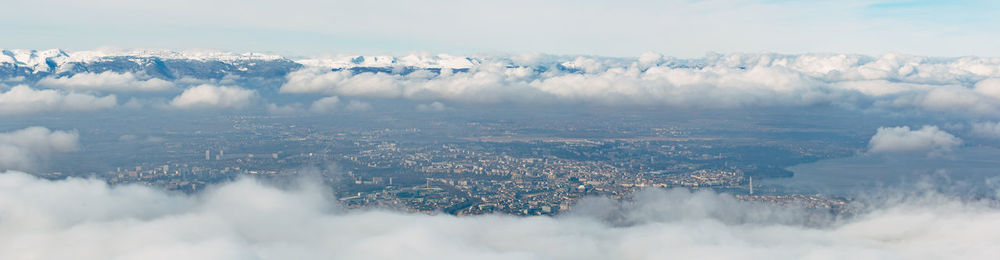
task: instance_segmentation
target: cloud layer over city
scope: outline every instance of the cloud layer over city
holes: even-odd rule
[[[328,197],[326,190],[307,181],[281,189],[248,178],[213,187],[198,195],[183,195],[135,185],[109,186],[103,181],[90,179],[43,180],[20,172],[7,172],[0,176],[0,259],[175,259],[358,259],[627,259],[698,258],[709,254],[717,258],[777,258],[781,259],[874,258],[936,259],[947,258],[985,259],[1000,253],[995,245],[1000,242],[1000,234],[982,231],[1000,228],[1000,211],[988,205],[931,194],[903,199],[884,199],[853,217],[835,219],[820,212],[738,201],[730,195],[682,190],[651,190],[638,194],[634,205],[616,206],[608,201],[596,199],[583,201],[573,212],[559,217],[519,217],[491,215],[467,217],[413,214],[378,210],[346,212]]]

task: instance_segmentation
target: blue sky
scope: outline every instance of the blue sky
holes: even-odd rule
[[[720,0],[612,1],[407,1],[343,1],[289,0],[285,1],[235,0],[176,0],[151,4],[145,1],[107,0],[77,1],[55,0],[14,0],[4,4],[8,9],[0,19],[0,48],[61,48],[80,50],[108,46],[129,48],[214,49],[237,51],[261,51],[287,55],[314,55],[336,53],[376,54],[402,54],[413,51],[443,52],[456,54],[533,52],[614,56],[636,56],[643,52],[654,51],[681,57],[699,57],[708,52],[778,52],[782,53],[837,52],[872,54],[895,52],[934,56],[1000,56],[1000,18],[1000,5],[990,1],[742,1]]]

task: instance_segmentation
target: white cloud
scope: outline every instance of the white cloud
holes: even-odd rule
[[[295,103],[284,105],[280,105],[272,103],[267,103],[266,109],[270,114],[289,115],[293,115],[301,113],[303,110],[303,106],[299,103]]]
[[[310,105],[310,111],[314,113],[329,113],[335,111],[340,102],[339,98],[335,96],[325,97],[315,101]]]
[[[865,109],[909,109],[990,115],[1000,115],[1000,70],[991,68],[1000,66],[1000,59],[971,57],[950,59],[940,59],[894,54],[873,57],[858,55],[828,54],[783,55],[777,54],[711,54],[701,59],[682,60],[653,53],[646,53],[636,59],[542,56],[525,59],[518,56],[482,57],[465,72],[443,69],[440,74],[423,71],[402,75],[386,73],[353,73],[349,70],[332,71],[328,68],[308,67],[288,74],[280,93],[319,93],[344,97],[361,97],[473,103],[568,103],[709,108],[773,107],[831,105]]]
[[[122,107],[130,109],[140,109],[151,106],[155,106],[162,107],[167,106],[164,104],[165,100],[152,100],[142,99],[133,97],[121,105]]]
[[[366,111],[371,109],[372,108],[371,104],[366,102],[356,100],[352,100],[346,105],[346,109],[349,111]]]
[[[367,96],[391,98],[399,97],[402,93],[400,87],[394,78],[385,76],[387,74],[373,74],[369,73],[354,75],[348,71],[342,71],[332,72],[324,69],[314,68],[307,68],[290,73],[287,77],[288,82],[281,87],[280,91],[284,93],[341,93],[345,95],[356,96]]]
[[[43,127],[31,127],[10,132],[0,133],[0,170],[6,169],[13,170],[28,170],[36,168],[40,162],[46,160],[52,154],[58,152],[70,152],[79,150],[79,135],[74,131],[53,131]]]
[[[945,112],[960,115],[1000,117],[1000,59],[983,57],[933,58],[889,53],[878,57],[841,54],[816,54],[786,55],[769,53],[747,54],[709,54],[699,59],[680,59],[649,52],[636,58],[578,57],[539,55],[465,57],[419,53],[397,57],[388,56],[366,57],[360,65],[350,61],[358,56],[347,56],[302,60],[307,66],[287,75],[278,93],[308,93],[349,98],[409,99],[421,103],[440,102],[451,103],[590,104],[613,106],[652,106],[690,108],[732,108],[830,106],[872,110]],[[222,80],[181,79],[173,83],[129,73],[104,72],[99,74],[83,73],[70,77],[42,79],[38,85],[90,91],[165,90],[176,84],[199,83],[167,103],[176,107],[211,107],[242,108],[256,102],[259,94],[254,90],[221,84],[240,81],[230,76]],[[397,73],[354,73],[349,66],[383,66],[394,69]],[[411,73],[398,73],[419,67],[440,69],[440,73],[429,70],[417,70]],[[290,107],[274,107],[273,111],[292,112]],[[127,108],[140,104],[130,101]]]
[[[660,65],[664,58],[662,54],[653,52],[643,52],[638,58],[638,64],[640,68],[644,70],[654,66]]]
[[[979,122],[971,124],[971,134],[981,137],[996,139],[1000,139],[1000,122]]]
[[[560,65],[564,67],[581,71],[585,73],[591,73],[589,74],[604,72],[606,69],[603,63],[599,61],[592,58],[580,57],[576,57],[574,60],[561,63]],[[642,57],[640,57],[640,61],[642,61]]]
[[[44,78],[37,83],[40,86],[52,88],[59,88],[71,90],[92,91],[125,92],[156,92],[173,90],[175,85],[171,82],[155,78],[145,79],[141,79],[131,72],[117,73],[111,71],[107,71],[102,73],[78,73],[68,77],[62,77],[56,78],[50,77]]]
[[[433,112],[443,111],[449,108],[442,103],[437,101],[436,101],[429,104],[418,104],[416,107],[418,111]]]
[[[1000,78],[991,78],[980,81],[976,83],[973,89],[976,92],[996,99],[1000,99]]]
[[[941,130],[935,126],[924,126],[918,130],[912,130],[907,126],[899,127],[880,127],[874,136],[869,140],[869,152],[876,153],[911,152],[925,152],[932,153],[947,152],[952,150],[962,144],[962,140],[949,133]]]
[[[189,109],[192,108],[232,108],[237,109],[246,107],[257,100],[258,96],[255,90],[250,90],[234,86],[219,86],[205,84],[187,89],[178,96],[171,100],[170,105],[179,108]]]
[[[133,143],[140,141],[139,137],[135,135],[128,134],[119,136],[118,140],[122,142]],[[147,136],[146,138],[141,140],[141,142],[148,143],[161,143],[166,141],[166,138],[161,137],[157,136]]]
[[[100,96],[70,92],[66,92],[55,90],[36,90],[24,85],[19,85],[11,88],[5,92],[0,92],[0,115],[18,115],[57,111],[61,112],[66,111],[92,111],[113,108],[118,104],[114,95]]]
[[[583,201],[574,211],[562,217],[541,217],[421,215],[378,210],[345,212],[320,187],[305,181],[297,188],[283,190],[244,179],[209,189],[198,195],[167,193],[136,185],[109,186],[104,181],[93,179],[42,180],[23,173],[9,172],[0,175],[0,259],[150,259],[167,258],[200,259],[616,259],[704,258],[735,259],[741,258],[772,259],[851,258],[878,259],[988,259],[1000,254],[1000,235],[990,231],[1000,229],[1000,211],[986,204],[932,195],[921,199],[873,202],[870,209],[860,211],[857,215],[836,220],[826,213],[738,201],[729,195],[705,191],[653,190],[637,194],[635,204],[619,206],[608,200]]]

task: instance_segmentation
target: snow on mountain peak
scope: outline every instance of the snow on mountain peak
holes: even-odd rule
[[[230,52],[211,50],[191,50],[177,51],[161,49],[128,49],[106,48],[100,48],[95,50],[71,52],[67,61],[72,62],[85,62],[99,60],[108,57],[120,57],[124,56],[137,57],[155,57],[163,59],[180,59],[205,61],[209,60],[228,61],[251,60],[273,60],[284,59],[280,56],[257,53],[247,53],[239,54]]]
[[[227,62],[256,60],[267,61],[285,59],[281,56],[257,53],[236,53],[212,50],[187,50],[179,51],[160,49],[133,49],[107,48],[69,52],[59,49],[44,50],[40,51],[16,49],[12,50],[2,50],[0,57],[0,63],[5,63],[20,67],[29,67],[36,72],[50,72],[55,67],[70,63],[88,63],[108,60],[117,57],[131,57],[207,61],[218,61]],[[443,54],[416,53],[404,56],[363,56],[341,55],[329,57],[304,59],[294,61],[306,66],[330,68],[380,67],[410,67],[438,69],[467,69],[479,65],[480,60],[466,57]]]
[[[0,63],[11,63],[16,66],[31,67],[35,72],[50,71],[49,61],[53,61],[57,59],[66,57],[69,55],[62,50],[58,49],[42,50],[43,51],[19,49],[15,49],[11,50],[0,50]]]
[[[270,61],[284,59],[282,56],[257,53],[246,53],[240,54],[229,52],[209,50],[193,50],[177,51],[157,49],[132,49],[100,48],[95,50],[68,52],[60,49],[40,50],[28,50],[22,49],[0,50],[0,66],[8,66],[30,68],[30,73],[53,72],[59,73],[74,67],[64,65],[78,63],[89,63],[109,60],[116,57],[128,57],[151,58],[186,60],[232,62],[241,61]]]
[[[471,58],[441,54],[436,55],[424,54],[412,54],[410,55],[397,57],[389,56],[358,56],[340,55],[331,57],[296,60],[300,64],[313,67],[332,68],[375,67],[404,67],[465,69],[475,67],[479,62]]]

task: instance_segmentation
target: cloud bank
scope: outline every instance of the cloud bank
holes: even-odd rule
[[[576,104],[622,107],[702,108],[723,109],[810,107],[816,106],[855,110],[895,113],[928,112],[995,120],[1000,117],[1000,58],[977,57],[935,58],[890,53],[879,57],[845,54],[811,54],[789,55],[766,53],[711,54],[697,59],[679,59],[656,53],[645,53],[635,58],[618,58],[583,56],[557,56],[537,54],[464,57],[444,54],[415,53],[405,56],[338,56],[296,60],[301,69],[285,74],[249,75],[245,77],[226,75],[221,79],[185,77],[171,81],[147,77],[143,72],[86,72],[68,76],[17,81],[48,89],[22,94],[22,98],[53,99],[42,95],[74,96],[72,100],[99,99],[106,108],[108,98],[75,92],[113,92],[145,99],[167,99],[167,104],[180,108],[243,108],[255,106],[278,113],[293,114],[311,110],[315,95],[344,99],[342,106],[365,110],[360,100],[401,99],[424,105],[424,111],[436,110],[433,102],[461,106],[465,104]],[[34,101],[41,104],[7,106],[8,113],[35,113],[39,111],[86,110],[60,107],[58,101]],[[193,85],[178,96],[169,90]],[[298,105],[271,106],[266,100]],[[232,61],[222,57],[202,57],[207,60]],[[27,87],[14,87],[20,92],[37,91]],[[291,69],[291,62],[273,66]],[[205,70],[203,75],[219,75]],[[87,57],[98,61],[102,56]],[[206,69],[195,66],[191,70]]]
[[[418,111],[431,112],[435,112],[444,111],[449,108],[448,107],[442,103],[437,101],[436,101],[429,104],[419,104],[415,107]]]
[[[39,162],[48,159],[53,153],[77,151],[80,146],[78,133],[67,131],[53,131],[44,127],[31,127],[10,132],[0,133],[0,170],[29,170],[35,168]]]
[[[127,92],[155,92],[168,91],[174,89],[174,83],[164,80],[155,78],[145,79],[141,79],[131,72],[117,73],[110,71],[106,71],[101,73],[80,73],[65,77],[49,77],[39,80],[37,84],[44,87],[83,91]]]
[[[971,134],[980,137],[988,138],[993,139],[1000,139],[1000,122],[977,122],[971,124]]]
[[[912,130],[907,126],[899,127],[880,127],[874,136],[869,140],[869,152],[874,153],[922,152],[938,153],[951,151],[963,143],[961,139],[947,132],[941,130],[936,126],[924,126],[917,130]]]
[[[174,98],[170,101],[170,105],[177,108],[186,109],[209,108],[223,108],[236,109],[245,108],[257,100],[258,96],[256,91],[234,86],[219,86],[205,84],[193,87],[184,90],[179,96]]]
[[[339,98],[335,96],[325,97],[315,101],[311,104],[309,110],[314,113],[329,113],[335,111],[340,102]]]
[[[11,88],[4,92],[0,92],[0,115],[19,115],[34,114],[44,112],[92,111],[112,108],[117,106],[117,99],[115,95],[99,96],[70,92],[66,92],[55,90],[39,90],[33,89],[25,85],[19,85]]]
[[[738,259],[752,258],[803,259],[852,258],[873,259],[987,259],[999,254],[1000,234],[991,231],[1000,228],[1000,210],[975,201],[963,201],[932,195],[913,200],[889,200],[855,217],[837,220],[815,212],[738,201],[729,195],[704,191],[652,190],[638,194],[635,204],[616,206],[605,200],[583,201],[576,210],[562,217],[538,217],[421,215],[384,211],[343,211],[318,186],[306,184],[283,190],[247,178],[215,187],[197,195],[167,193],[141,186],[130,185],[110,187],[101,180],[72,178],[56,181],[42,180],[20,172],[0,173],[0,259],[401,259],[622,259],[709,258]]]
[[[349,111],[355,111],[353,112],[365,111],[370,110],[373,106],[369,103],[357,100],[352,100],[344,107]]]
[[[323,64],[342,64],[336,60],[325,62],[309,60],[314,65],[288,74],[286,83],[281,86],[281,93],[319,93],[344,97],[363,97],[427,101],[452,101],[468,103],[570,103],[710,108],[772,107],[828,105],[852,108],[896,110],[907,109],[1000,115],[1000,58],[965,57],[961,58],[933,58],[893,54],[876,57],[840,54],[810,54],[796,55],[766,54],[713,54],[701,59],[676,59],[653,53],[647,53],[637,58],[563,57],[536,55],[485,57],[476,60],[475,64],[455,68],[437,65],[440,71],[418,70],[411,73],[395,73],[323,67]],[[410,64],[400,62],[385,64],[397,71],[405,71]]]

